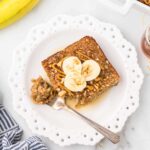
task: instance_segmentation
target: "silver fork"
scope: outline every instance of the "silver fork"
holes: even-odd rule
[[[53,107],[53,108],[57,110],[64,109],[73,113],[77,115],[82,119],[88,123],[89,125],[95,129],[105,137],[111,141],[111,142],[115,144],[119,142],[120,140],[120,136],[111,131],[104,127],[100,125],[88,118],[81,114],[77,111],[71,107],[65,104],[65,101],[63,97],[57,97],[55,100],[48,104],[49,105]]]

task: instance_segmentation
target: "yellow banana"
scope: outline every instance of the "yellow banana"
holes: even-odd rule
[[[40,0],[1,0],[0,3],[0,29],[1,29],[11,24],[16,21],[22,17],[34,7],[39,1]]]

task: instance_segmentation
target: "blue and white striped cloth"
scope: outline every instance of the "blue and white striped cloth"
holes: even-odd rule
[[[9,115],[3,106],[3,105],[0,104],[0,150],[48,150],[48,149],[41,140],[41,139],[35,136],[31,137],[24,141],[20,141],[22,136],[23,131],[22,130],[12,117]]]

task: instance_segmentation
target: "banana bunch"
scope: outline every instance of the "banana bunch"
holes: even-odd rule
[[[71,56],[67,58],[63,61],[62,68],[63,70],[66,75],[64,81],[64,86],[68,89],[74,92],[78,92],[83,90],[86,87],[87,83],[85,82],[95,79],[100,73],[101,69],[98,63],[95,61],[91,59],[89,60],[87,60],[82,64],[78,57],[72,56]]]
[[[1,29],[11,24],[19,19],[32,9],[38,2],[40,0],[0,0],[0,29]]]

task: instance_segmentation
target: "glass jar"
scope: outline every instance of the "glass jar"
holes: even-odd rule
[[[140,46],[142,46],[142,50],[147,57],[150,58],[150,25],[146,30],[143,37],[142,41],[142,45]]]

